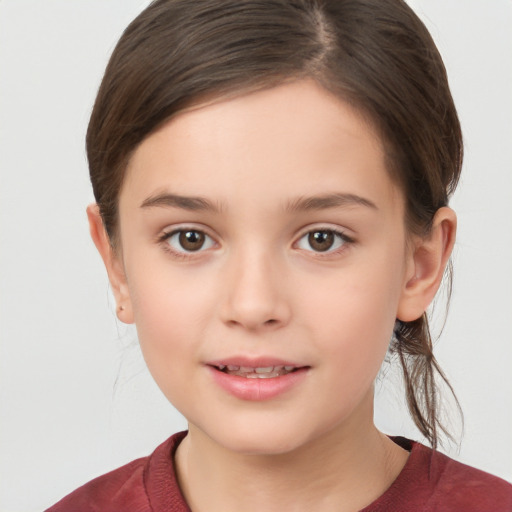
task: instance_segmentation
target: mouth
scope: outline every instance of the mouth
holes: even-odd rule
[[[227,364],[228,365],[220,364],[218,365],[213,365],[213,368],[223,373],[234,376],[250,379],[267,379],[281,377],[297,371],[305,367],[298,367],[291,365],[261,366],[262,367],[242,366]]]
[[[253,358],[242,356],[240,357],[230,357],[226,359],[211,361],[206,364],[210,371],[214,382],[222,389],[238,399],[249,401],[260,401],[269,400],[286,395],[302,385],[312,367],[270,357],[261,357]]]

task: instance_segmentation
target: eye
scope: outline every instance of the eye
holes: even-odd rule
[[[321,253],[324,252],[333,252],[340,248],[344,245],[353,241],[341,232],[330,229],[316,229],[307,233],[300,238],[297,244],[297,247],[304,250],[312,251]]]
[[[174,251],[178,253],[189,253],[209,249],[215,244],[212,238],[202,231],[194,229],[183,229],[181,230],[176,230],[164,236],[164,240],[172,249]]]

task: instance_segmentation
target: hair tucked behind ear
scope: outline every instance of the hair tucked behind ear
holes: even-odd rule
[[[287,81],[307,78],[312,79],[344,101],[348,101],[374,124],[384,143],[389,173],[404,193],[406,204],[406,223],[409,231],[418,234],[428,233],[436,211],[446,204],[457,183],[462,163],[462,137],[443,62],[427,29],[405,2],[399,0],[156,0],[128,26],[112,54],[96,99],[87,134],[87,150],[93,191],[113,247],[118,243],[118,201],[128,160],[139,144],[165,122],[187,107],[203,100],[267,88]],[[439,431],[447,432],[440,424],[435,374],[446,380],[432,354],[432,344],[427,322],[424,318],[401,326],[393,346],[403,367],[410,412],[420,430],[435,448]]]

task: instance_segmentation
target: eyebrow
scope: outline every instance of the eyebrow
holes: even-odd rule
[[[370,200],[354,194],[346,193],[333,193],[323,195],[304,197],[300,197],[288,203],[285,210],[292,212],[320,210],[339,207],[362,206],[377,210],[377,206]],[[197,211],[218,212],[222,209],[204,197],[196,196],[186,196],[169,193],[164,193],[152,196],[143,201],[140,208],[161,207],[181,208],[190,211]]]
[[[144,200],[140,207],[142,208],[157,207],[170,207],[179,208],[191,211],[207,211],[216,212],[221,211],[219,207],[215,205],[206,198],[197,196],[185,196],[168,193],[161,194],[155,195]]]
[[[295,200],[288,203],[287,210],[294,212],[299,211],[309,211],[320,210],[339,207],[362,206],[377,210],[378,209],[375,203],[363,197],[349,193],[332,193],[324,195],[305,197],[300,197]]]

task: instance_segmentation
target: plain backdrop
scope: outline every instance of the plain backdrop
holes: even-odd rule
[[[172,433],[186,427],[184,419],[166,402],[144,367],[133,330],[117,322],[105,272],[88,234],[85,207],[92,200],[83,140],[94,97],[110,52],[125,26],[149,2],[137,0],[0,0],[0,503],[1,512],[40,511],[89,479],[149,452]],[[447,451],[460,460],[512,481],[512,345],[511,341],[512,297],[512,93],[512,2],[508,0],[415,0],[410,3],[429,27],[444,58],[463,127],[466,151],[462,183],[451,204],[459,214],[459,234],[454,256],[455,284],[448,324],[436,348],[439,359],[456,390],[465,413],[466,427],[460,452],[453,448]],[[386,381],[378,385],[377,422],[386,432],[419,438],[406,416],[400,392]]]

